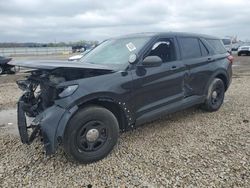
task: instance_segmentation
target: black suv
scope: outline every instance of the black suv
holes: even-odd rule
[[[30,144],[38,135],[42,137],[47,155],[54,153],[60,144],[68,156],[82,163],[88,163],[102,159],[112,150],[116,143],[120,132],[126,131],[136,127],[146,122],[151,121],[165,114],[181,110],[192,106],[197,105],[210,112],[218,110],[223,103],[224,95],[230,84],[232,76],[232,57],[225,49],[221,40],[215,37],[205,35],[169,32],[167,33],[149,33],[135,34],[107,40],[103,42],[83,57],[79,62],[47,61],[15,63],[10,63],[24,67],[35,68],[26,79],[17,82],[20,88],[25,91],[18,103],[18,126],[22,143]],[[33,117],[31,124],[27,125],[26,117]]]
[[[14,72],[10,70],[15,66],[9,65],[8,66],[8,61],[9,63],[12,59],[13,58],[8,58],[1,56],[0,57],[0,75],[4,73],[5,72],[9,73],[13,73]]]

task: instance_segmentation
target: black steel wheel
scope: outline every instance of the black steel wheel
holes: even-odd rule
[[[212,112],[212,111],[216,111],[220,108],[223,103],[224,100],[225,88],[224,84],[222,80],[218,78],[215,78],[211,83],[209,87],[206,99],[204,104],[201,106],[204,110]]]
[[[108,138],[108,129],[103,122],[94,120],[92,120],[83,125],[80,129],[76,136],[75,141],[79,151],[82,152],[89,152],[96,151],[104,145]]]
[[[69,122],[64,133],[63,144],[65,152],[69,158],[77,161],[81,163],[90,163],[102,159],[109,154],[117,142],[119,135],[119,127],[118,122],[114,114],[107,109],[102,107],[96,106],[88,106],[78,111]]]

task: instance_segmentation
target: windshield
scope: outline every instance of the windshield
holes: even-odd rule
[[[134,53],[138,53],[143,46],[148,42],[150,38],[148,37],[137,37],[133,38],[128,38],[112,39],[105,41],[98,46],[92,50],[82,58],[81,58],[80,62],[93,63],[91,64],[109,65],[118,66],[123,65],[128,63],[129,56]]]

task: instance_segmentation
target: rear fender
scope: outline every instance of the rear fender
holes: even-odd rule
[[[218,70],[212,74],[206,85],[204,92],[204,94],[206,97],[209,89],[209,87],[210,85],[214,79],[215,78],[220,78],[217,76],[222,75],[226,78],[226,83],[225,88],[227,88],[229,83],[229,79],[230,80],[228,75],[226,71],[222,69],[220,69]]]

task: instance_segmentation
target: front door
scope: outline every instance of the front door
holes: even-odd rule
[[[184,79],[186,71],[186,68],[181,60],[177,60],[175,44],[174,39],[170,38],[163,38],[158,40],[151,45],[149,50],[145,53],[142,59],[144,59],[148,56],[157,56],[161,58],[163,63],[157,67],[151,66],[150,67],[142,65],[142,62],[138,62],[135,70],[132,70],[132,75],[133,79],[134,87],[133,95],[136,102],[134,110],[136,114],[136,118],[138,118],[146,113],[151,112],[155,110],[159,110],[160,108],[178,101],[182,100],[184,96]]]

